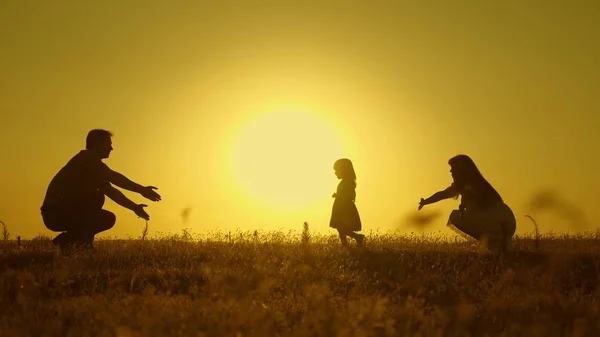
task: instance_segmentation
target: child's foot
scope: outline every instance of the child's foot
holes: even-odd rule
[[[357,239],[356,237],[357,245],[360,247],[362,247],[364,243],[365,237],[365,235],[363,234],[358,234]]]

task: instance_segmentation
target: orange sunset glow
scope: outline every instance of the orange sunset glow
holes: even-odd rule
[[[41,221],[40,207],[51,178],[69,159],[84,147],[87,131],[99,127],[113,132],[113,151],[105,164],[140,184],[157,186],[163,200],[147,207],[152,232],[178,232],[185,227],[197,233],[211,230],[300,229],[306,220],[313,230],[327,233],[337,179],[332,164],[339,158],[351,158],[357,174],[356,202],[365,230],[409,232],[415,230],[401,222],[416,210],[419,200],[451,184],[448,159],[458,153],[467,153],[516,214],[518,234],[534,230],[526,215],[534,214],[542,230],[579,232],[593,229],[600,218],[594,197],[600,188],[600,161],[593,151],[599,142],[600,106],[598,95],[600,28],[594,11],[557,2],[540,7],[522,2],[439,4],[435,6],[422,2],[355,2],[344,5],[316,2],[238,2],[234,5],[200,1],[138,5],[123,3],[117,10],[100,2],[6,2],[0,5],[0,74],[1,115],[0,218],[11,226],[13,234],[27,238],[50,233]],[[139,236],[145,222],[108,199],[104,207],[117,215],[116,227],[102,235],[118,237]],[[547,189],[582,215],[576,223],[552,207],[531,209],[532,197]],[[431,220],[426,231],[450,233],[445,226],[448,212],[459,205],[454,199],[427,208],[442,215]],[[184,223],[180,213],[187,207],[192,210]],[[134,202],[143,203],[143,198],[125,192]]]

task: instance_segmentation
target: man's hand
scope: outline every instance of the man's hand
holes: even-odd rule
[[[144,209],[144,207],[147,207],[147,205],[143,204],[137,204],[137,205],[133,207],[132,211],[139,217],[142,218],[147,221],[151,218],[149,216]]]
[[[161,200],[161,197],[157,192],[153,191],[157,189],[157,187],[151,186],[145,186],[147,187],[143,187],[139,193],[140,194],[147,199],[151,200],[156,202]]]
[[[419,203],[418,210],[421,210],[426,204],[425,205],[425,200],[422,198],[421,198]]]

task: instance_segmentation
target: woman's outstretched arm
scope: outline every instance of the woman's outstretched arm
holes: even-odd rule
[[[421,200],[419,204],[419,210],[424,206],[426,205],[435,203],[442,200],[452,198],[457,196],[458,195],[458,191],[456,189],[454,185],[449,186],[449,187],[442,191],[437,192],[425,199],[421,198]]]

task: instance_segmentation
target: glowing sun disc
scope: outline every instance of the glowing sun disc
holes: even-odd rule
[[[335,180],[332,167],[334,161],[342,155],[342,146],[332,127],[316,116],[307,113],[289,112],[281,112],[262,116],[251,123],[242,131],[234,147],[232,164],[237,181],[247,193],[269,204],[280,207],[302,207],[331,196],[331,187]]]

